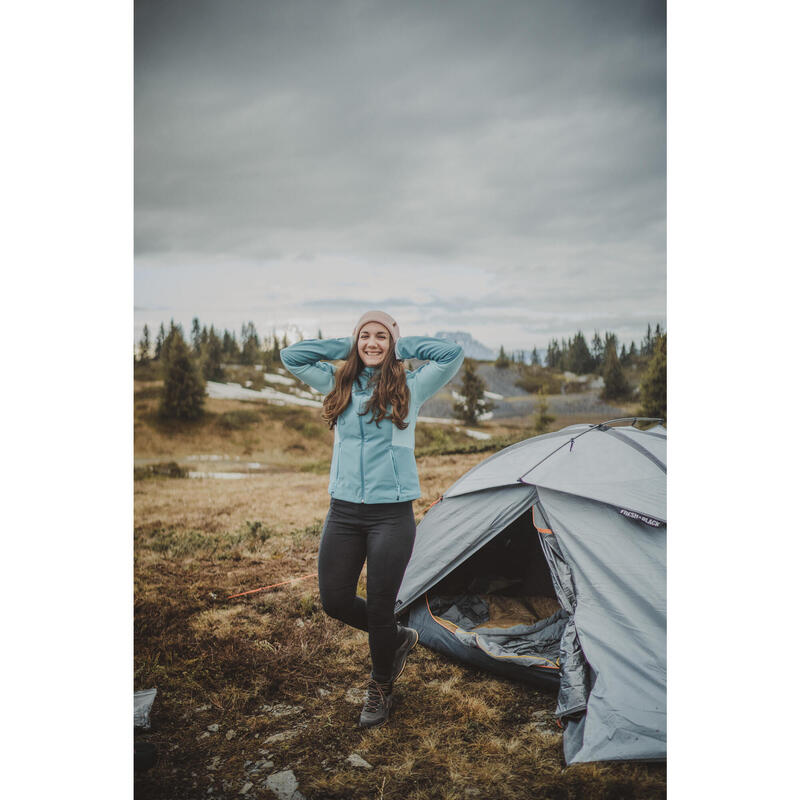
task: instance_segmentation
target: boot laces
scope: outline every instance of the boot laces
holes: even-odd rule
[[[386,696],[390,691],[391,684],[381,684],[374,680],[370,680],[367,689],[367,698],[364,707],[364,711],[371,713],[377,712],[382,704],[385,704]]]

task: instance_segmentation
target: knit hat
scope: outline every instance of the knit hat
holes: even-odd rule
[[[385,326],[389,331],[395,346],[400,337],[400,333],[398,324],[391,316],[386,313],[381,311],[374,310],[369,311],[362,315],[355,327],[352,335],[357,339],[363,326],[370,322],[376,322]]]

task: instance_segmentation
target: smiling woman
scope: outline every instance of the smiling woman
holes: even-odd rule
[[[369,311],[358,321],[351,337],[302,341],[281,350],[281,359],[289,371],[325,395],[322,417],[335,430],[329,489],[331,502],[321,538],[318,562],[320,595],[325,613],[368,633],[372,668],[359,725],[369,727],[386,723],[392,703],[392,685],[403,671],[408,654],[418,641],[418,632],[397,625],[394,614],[397,593],[412,551],[416,532],[412,502],[421,495],[414,454],[415,420],[422,404],[456,375],[465,355],[461,347],[448,341],[425,337],[400,337],[397,321],[382,311]],[[365,559],[367,566],[367,601],[355,593]],[[407,372],[402,360],[411,357],[430,362],[412,372]],[[346,359],[339,370],[324,359]]]

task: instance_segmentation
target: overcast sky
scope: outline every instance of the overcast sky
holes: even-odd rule
[[[490,347],[530,348],[573,333],[613,330],[625,341],[641,339],[648,321],[665,323],[666,137],[665,7],[661,0],[492,0],[422,0],[150,1],[135,0],[135,335],[172,317],[186,325],[193,316],[231,330],[252,319],[262,334],[293,322],[310,335],[347,336],[362,310],[379,307],[395,316],[404,335],[463,329]]]

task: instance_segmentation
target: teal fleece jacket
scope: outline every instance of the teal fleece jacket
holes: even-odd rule
[[[421,496],[414,452],[416,419],[421,405],[456,375],[464,357],[463,349],[459,345],[435,338],[412,336],[398,339],[395,349],[398,358],[413,358],[429,362],[405,375],[410,394],[409,413],[405,420],[409,427],[402,430],[386,418],[379,424],[370,421],[371,413],[362,416],[372,391],[367,385],[376,368],[366,366],[351,389],[351,401],[336,422],[328,492],[334,499],[367,504],[410,501]],[[313,388],[324,394],[330,393],[335,383],[335,366],[324,360],[346,359],[353,345],[353,336],[335,339],[301,341],[281,350],[281,360],[289,371]]]

